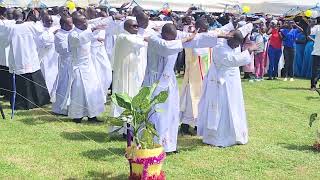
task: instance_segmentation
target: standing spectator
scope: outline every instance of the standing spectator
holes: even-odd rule
[[[307,31],[307,43],[305,47],[304,55],[304,59],[302,69],[302,77],[311,78],[312,76],[312,54],[314,47],[314,39],[317,32],[318,31],[320,30],[320,21],[316,22],[318,21],[315,19],[311,20],[310,19],[309,27]]]
[[[284,52],[285,66],[285,77],[284,81],[288,81],[288,77],[290,77],[290,81],[294,81],[293,77],[294,75],[293,69],[293,65],[295,57],[296,44],[296,40],[300,32],[303,32],[303,29],[299,26],[293,21],[286,21],[283,27],[280,32],[281,32],[283,39],[282,37],[284,47],[283,54]]]
[[[269,42],[268,53],[269,61],[269,65],[268,76],[269,76],[268,80],[272,80],[276,79],[278,72],[278,67],[280,58],[282,54],[282,44],[281,35],[279,32],[279,28],[277,27],[278,21],[276,20],[272,20],[270,24],[269,30],[268,30],[267,34],[270,35],[271,35]]]
[[[314,40],[314,48],[312,54],[313,61],[312,66],[312,71],[311,86],[311,90],[315,90],[316,89],[316,85],[319,78],[320,64],[320,27],[319,29],[318,27],[317,32],[315,32],[316,35]],[[319,22],[319,17],[318,20]]]
[[[304,32],[300,32],[297,37],[296,42],[296,49],[294,65],[294,75],[297,77],[302,77],[302,70],[304,58],[304,54],[306,43],[306,34]]]
[[[265,32],[263,27],[261,27],[256,30],[259,32],[255,32],[253,36],[253,38],[258,48],[256,51],[254,51],[255,72],[256,80],[259,81],[263,80],[265,59],[265,43],[263,35],[264,33]]]

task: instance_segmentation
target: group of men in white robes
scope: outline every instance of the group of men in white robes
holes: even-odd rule
[[[98,17],[96,12],[93,8],[87,10],[87,17],[79,12],[74,12],[71,17],[62,13],[59,17],[59,27],[53,26],[54,22],[53,18],[48,14],[42,15],[42,23],[23,22],[22,13],[17,10],[13,12],[16,21],[0,22],[0,43],[4,38],[11,46],[8,58],[10,72],[21,76],[17,91],[25,94],[39,99],[38,105],[49,103],[40,97],[51,97],[53,113],[67,115],[79,124],[85,116],[92,122],[100,122],[96,117],[105,111],[105,104],[109,86],[113,83],[112,93],[127,93],[131,96],[135,96],[142,86],[150,86],[158,81],[153,97],[157,95],[162,91],[168,91],[169,96],[166,102],[157,106],[165,111],[156,113],[150,118],[160,136],[154,140],[163,146],[166,152],[177,152],[177,139],[180,122],[198,127],[198,134],[203,137],[203,143],[224,147],[239,144],[246,144],[248,140],[248,132],[240,77],[239,66],[245,65],[250,62],[250,54],[257,48],[253,45],[241,53],[240,47],[244,37],[252,31],[252,24],[245,25],[239,29],[235,29],[232,22],[221,28],[219,32],[208,32],[208,28],[201,19],[196,24],[197,33],[187,33],[178,31],[173,23],[159,23],[162,28],[159,32],[149,22],[148,16],[139,8],[134,11],[134,17],[121,18],[123,16]],[[184,49],[190,55],[180,101],[179,90],[174,70],[178,54]],[[123,110],[119,107],[112,105],[111,116],[119,116]],[[39,84],[43,87],[47,87],[46,91],[38,90],[34,84]],[[33,82],[26,91],[24,86],[28,81]]]

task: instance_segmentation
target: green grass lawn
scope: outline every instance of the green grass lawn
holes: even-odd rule
[[[310,114],[314,112],[320,112],[319,105],[320,99],[317,93],[309,91],[309,81],[303,80],[298,80],[294,82],[268,81],[253,83],[243,82],[246,107],[249,126],[249,144],[245,145],[226,148],[216,148],[202,144],[201,138],[188,136],[179,137],[179,153],[167,157],[164,167],[168,179],[178,180],[183,179],[320,179],[320,172],[317,168],[320,164],[320,154],[312,150],[312,145],[315,139],[315,128],[308,128],[308,119]],[[109,137],[107,133],[107,124],[95,125],[84,123],[79,125],[72,122],[67,118],[50,115],[50,108],[27,111],[17,111],[14,120],[0,120],[0,179],[126,179],[128,174],[128,164],[124,156],[124,149],[127,143],[119,137]],[[8,119],[10,114],[7,103],[2,103],[6,108],[5,112]],[[108,114],[106,112],[100,119],[105,120]]]

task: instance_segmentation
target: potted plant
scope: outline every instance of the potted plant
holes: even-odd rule
[[[136,96],[132,97],[125,93],[116,93],[111,96],[111,99],[114,104],[119,106],[124,109],[123,113],[118,117],[109,119],[112,125],[122,127],[125,123],[127,126],[127,141],[126,158],[128,159],[130,166],[130,174],[129,179],[157,179],[155,180],[165,179],[165,176],[162,167],[166,155],[162,146],[154,143],[154,137],[158,136],[157,132],[153,124],[149,120],[156,112],[160,112],[161,110],[155,108],[155,105],[166,102],[169,93],[165,91],[160,92],[157,96],[153,97],[152,96],[158,84],[155,84],[150,87],[143,87]]]

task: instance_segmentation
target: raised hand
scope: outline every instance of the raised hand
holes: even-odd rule
[[[248,49],[246,50],[248,50],[250,54],[258,49],[258,48],[257,44],[253,43],[249,45],[248,44]]]

